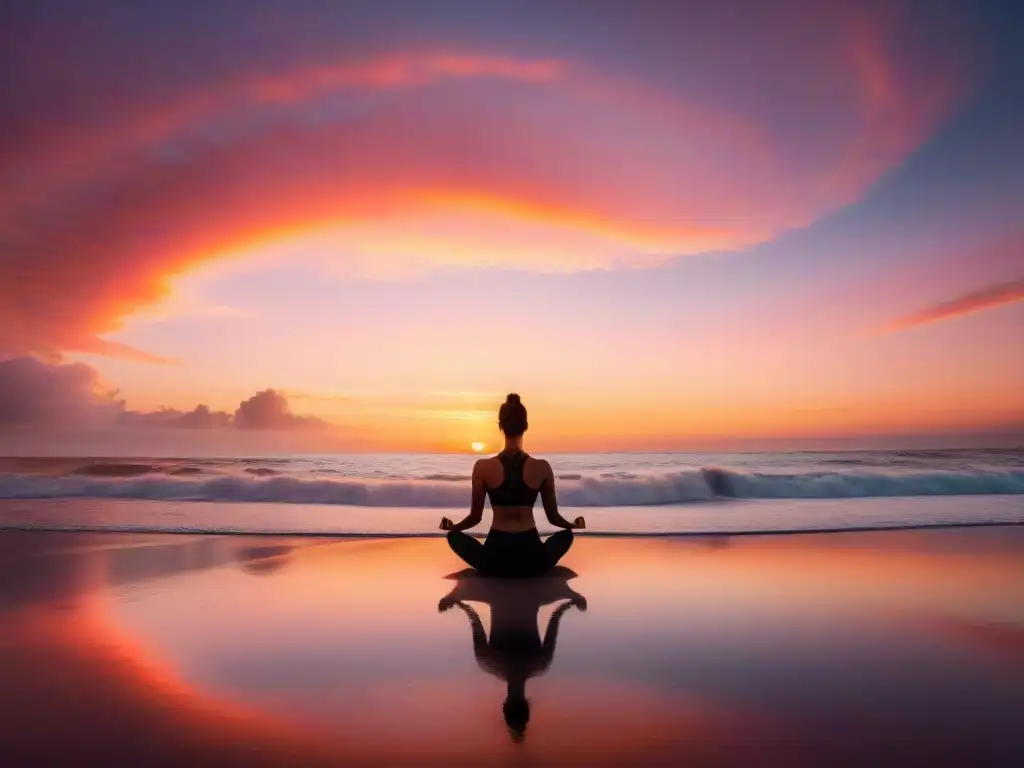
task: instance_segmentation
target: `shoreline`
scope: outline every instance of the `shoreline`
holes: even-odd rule
[[[772,537],[810,535],[829,535],[910,531],[929,531],[1008,527],[1015,528],[1024,526],[1024,521],[995,521],[991,522],[974,522],[896,525],[890,526],[855,526],[814,529],[736,530],[679,532],[605,532],[585,530],[576,534],[588,538],[615,539],[682,539],[736,537]],[[221,530],[214,529],[178,530],[134,527],[20,526],[7,526],[0,523],[0,534],[7,532],[32,533],[135,534],[179,536],[214,536],[331,539],[341,540],[352,539],[442,539],[446,535],[442,532],[411,532],[405,533],[383,532],[359,532],[269,531]],[[486,537],[487,531],[469,530],[468,534],[481,538]],[[548,535],[548,531],[542,529],[541,536]]]

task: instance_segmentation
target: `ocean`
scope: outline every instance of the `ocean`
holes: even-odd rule
[[[709,454],[705,453],[548,454],[556,471],[558,498],[568,517],[585,515],[589,533],[616,535],[727,534],[1024,523],[1024,449]],[[455,517],[469,505],[469,477],[474,456],[448,454],[353,454],[226,458],[0,458],[0,528],[66,530],[355,535],[439,535],[437,524],[441,514]],[[538,508],[541,531],[550,530]]]

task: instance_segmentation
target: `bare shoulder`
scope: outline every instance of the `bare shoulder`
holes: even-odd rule
[[[473,471],[473,477],[476,479],[486,479],[494,474],[495,465],[499,464],[498,460],[494,457],[486,457],[475,460]]]
[[[536,467],[541,470],[547,473],[552,473],[552,468],[549,461],[546,459],[534,457],[530,456],[530,461],[535,463]]]
[[[531,456],[528,460],[524,468],[524,475],[528,478],[527,483],[536,487],[553,477],[553,470],[548,460]]]

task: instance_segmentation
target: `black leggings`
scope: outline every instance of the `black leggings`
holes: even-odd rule
[[[469,565],[484,575],[508,577],[532,577],[545,575],[563,557],[572,545],[573,535],[572,530],[564,529],[552,535],[545,541],[540,538],[537,528],[522,532],[490,531],[484,543],[461,531],[450,531],[447,535],[448,542],[454,552]]]

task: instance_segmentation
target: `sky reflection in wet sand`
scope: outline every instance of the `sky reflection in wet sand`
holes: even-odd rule
[[[533,764],[630,760],[657,765],[695,756],[742,764],[748,757],[816,760],[856,745],[864,758],[887,747],[887,758],[964,755],[1006,757],[1019,752],[1024,698],[1024,529],[700,540],[580,540],[564,562],[577,574],[567,585],[586,600],[586,611],[565,611],[551,668],[525,685],[532,711],[523,743],[514,743],[501,717],[506,684],[476,665],[470,626],[460,611],[438,612],[438,602],[455,588],[459,562],[436,540],[350,541],[72,534],[3,534],[0,538],[0,658],[5,684],[1,714],[11,730],[0,755],[142,759],[156,753],[169,762],[478,762],[523,759]],[[561,599],[521,612],[502,592],[489,604],[468,599],[489,631],[493,609],[543,631]]]

